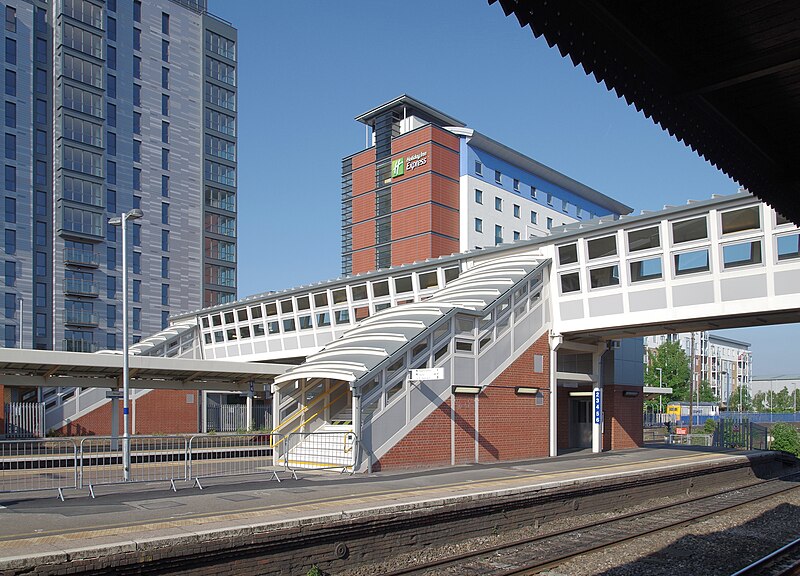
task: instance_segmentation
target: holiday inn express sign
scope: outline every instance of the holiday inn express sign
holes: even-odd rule
[[[391,176],[394,178],[405,174],[406,170],[411,171],[427,164],[427,151],[423,151],[407,157],[403,157],[393,160],[391,166]]]

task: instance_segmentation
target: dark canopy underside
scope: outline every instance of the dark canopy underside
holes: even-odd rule
[[[800,223],[800,9],[797,0],[637,0],[488,0],[491,5],[498,1],[507,15],[514,14],[522,26],[530,26],[536,38],[543,35],[546,41],[598,80],[750,191],[796,223]]]

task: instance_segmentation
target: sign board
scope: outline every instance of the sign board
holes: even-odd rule
[[[414,369],[410,370],[410,376],[411,380],[419,380],[423,381],[430,380],[444,380],[444,368],[424,368],[422,369]]]
[[[602,394],[601,390],[597,389],[593,392],[594,402],[594,424],[601,424],[602,420]]]
[[[405,171],[405,157],[400,158],[392,161],[391,166],[391,176],[396,177],[404,175]]]
[[[106,398],[111,399],[119,399],[123,398],[123,391],[119,390],[107,390],[106,393]]]
[[[689,430],[685,427],[676,427],[675,432],[676,435],[687,435]]]

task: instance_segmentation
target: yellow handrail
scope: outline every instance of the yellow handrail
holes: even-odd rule
[[[303,407],[300,411],[293,413],[276,426],[273,430],[275,433],[297,417],[305,413],[314,405],[318,402],[322,400],[328,395],[332,394],[335,390],[346,383],[340,383],[339,385],[334,387],[326,394],[322,394],[313,400],[307,405]]]
[[[315,413],[284,435],[282,435],[282,439],[275,443],[274,446],[276,446],[282,442],[288,435],[293,433],[310,421],[331,405],[337,400],[342,397],[346,393],[343,393],[332,399],[329,403],[322,407],[322,409]],[[295,415],[290,420],[294,420],[297,415]],[[329,396],[333,395],[330,392],[328,395]]]

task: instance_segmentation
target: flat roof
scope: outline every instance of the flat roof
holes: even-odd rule
[[[445,113],[406,94],[403,94],[366,112],[355,117],[355,120],[369,125],[374,118],[383,112],[405,105],[418,109],[439,120],[446,126],[465,126],[464,123]]]
[[[176,389],[247,390],[251,381],[256,384],[270,384],[275,377],[293,366],[284,364],[141,356],[129,356],[130,387],[144,389],[159,388]],[[16,386],[42,386],[120,387],[124,357],[120,354],[92,354],[88,353],[22,349],[0,349],[0,381],[3,385]]]

